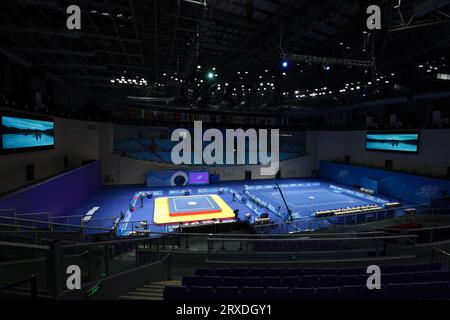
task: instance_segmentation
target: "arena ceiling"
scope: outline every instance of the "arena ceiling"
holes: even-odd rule
[[[450,82],[438,78],[438,74],[450,74],[449,62],[450,42],[450,1],[438,0],[421,1],[291,0],[97,0],[87,1],[65,0],[2,0],[0,5],[1,33],[0,53],[16,63],[44,72],[54,80],[72,86],[79,86],[119,96],[132,105],[158,109],[224,111],[269,114],[327,108],[372,98],[420,91],[429,92],[448,88]],[[288,67],[281,66],[287,54],[346,59],[355,59],[375,62],[374,67],[368,67],[287,59]],[[366,28],[367,6],[378,3],[382,11],[382,29],[371,31]],[[82,9],[81,30],[67,30],[66,25],[66,8],[74,3]]]

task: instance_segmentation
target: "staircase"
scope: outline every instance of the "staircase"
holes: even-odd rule
[[[163,291],[166,285],[177,286],[181,286],[181,281],[177,280],[169,280],[167,281],[152,282],[125,294],[120,296],[119,299],[124,300],[144,300],[163,301]]]

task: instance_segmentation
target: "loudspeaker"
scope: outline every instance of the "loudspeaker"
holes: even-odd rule
[[[245,171],[245,180],[252,180],[252,172],[250,171]]]
[[[350,155],[345,155],[344,158],[344,162],[346,163],[350,163],[350,158],[351,160]]]
[[[393,170],[393,160],[385,160],[385,169],[388,170]]]
[[[450,177],[450,167],[447,167],[447,171],[446,176],[449,177]]]
[[[275,178],[278,179],[282,178],[281,177],[281,170],[278,170],[278,171]]]
[[[25,167],[26,173],[26,181],[31,181],[35,180],[34,171],[34,164],[30,164]]]

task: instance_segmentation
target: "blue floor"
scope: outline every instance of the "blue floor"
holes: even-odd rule
[[[338,190],[330,189],[327,183],[321,183],[321,185],[312,187],[282,189],[286,201],[292,212],[293,219],[312,218],[316,211],[330,210],[342,208],[362,206],[374,204],[380,204],[380,202],[372,201],[371,200],[350,195]],[[271,190],[255,190],[253,191],[259,198],[272,204],[276,209],[280,208],[281,215],[285,215],[287,214],[281,194],[278,190],[273,189]]]
[[[224,182],[219,185],[179,187],[168,187],[150,188],[140,185],[116,186],[104,186],[96,193],[81,207],[75,211],[73,215],[83,215],[96,206],[100,207],[90,222],[85,225],[92,228],[110,229],[113,225],[113,220],[121,215],[125,216],[124,222],[119,226],[119,230],[128,231],[133,229],[142,221],[148,221],[150,232],[165,232],[169,230],[166,226],[153,225],[154,197],[165,196],[181,195],[186,188],[190,190],[192,195],[199,194],[214,194],[218,188],[230,188],[246,198],[244,194],[244,185],[256,187],[263,187],[267,189],[252,189],[252,193],[280,210],[279,214],[270,213],[270,219],[276,223],[284,222],[287,212],[278,190],[273,189],[274,183],[279,183],[296,220],[310,219],[314,211],[369,205],[395,200],[385,196],[377,195],[371,198],[354,192],[351,188],[329,183],[325,181],[306,179],[279,179],[277,180],[268,180]],[[245,220],[248,212],[252,218],[257,217],[257,213],[251,210],[245,203],[233,198],[232,194],[227,191],[220,197],[233,209],[239,211],[240,220]],[[135,196],[140,192],[158,193],[150,199],[144,198],[144,206],[140,207],[140,198]],[[313,184],[313,186],[303,187],[291,187],[299,183]],[[135,202],[135,211],[130,211],[130,205]],[[266,208],[259,208],[263,211],[267,212]]]

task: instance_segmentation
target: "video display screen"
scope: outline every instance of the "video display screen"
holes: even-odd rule
[[[189,172],[189,184],[193,185],[200,184],[209,184],[209,173],[207,172]]]
[[[419,145],[419,133],[366,133],[366,150],[383,151],[391,151],[411,153],[417,153]]]
[[[27,118],[7,116],[2,116],[1,121],[2,149],[3,151],[16,150],[24,150],[38,148],[52,148],[54,145],[54,122],[50,120],[48,121]]]

